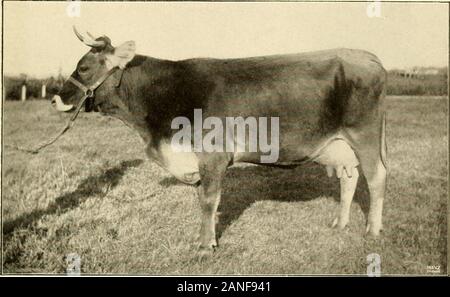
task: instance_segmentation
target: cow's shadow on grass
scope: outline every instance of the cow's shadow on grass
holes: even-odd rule
[[[244,211],[254,203],[258,201],[270,200],[286,202],[298,202],[307,201],[323,197],[332,197],[337,203],[340,199],[340,192],[339,181],[336,177],[328,178],[326,174],[325,167],[314,163],[308,163],[293,169],[284,169],[261,166],[255,166],[235,167],[229,168],[223,185],[221,201],[218,210],[220,212],[219,221],[217,228],[217,235],[219,239],[221,235],[232,222],[239,218]],[[367,219],[369,204],[369,197],[366,180],[361,173],[353,202],[358,203]],[[169,186],[178,182],[173,178],[166,178],[159,183],[165,186]]]
[[[117,186],[128,168],[138,166],[144,161],[140,159],[124,161],[118,165],[103,172],[102,174],[90,176],[83,180],[79,185],[76,190],[58,197],[45,209],[40,209],[24,214],[13,220],[4,222],[3,225],[3,233],[6,237],[17,229],[30,227],[42,217],[46,215],[57,214],[61,214],[78,206],[89,198],[96,195],[106,195],[107,191]]]

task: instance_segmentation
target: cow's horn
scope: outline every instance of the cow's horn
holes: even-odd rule
[[[57,109],[55,110],[61,111],[65,111],[63,112],[70,111],[73,107],[73,105],[68,105],[64,104],[60,96],[56,95],[52,98],[51,104]]]
[[[87,37],[81,35],[77,30],[75,26],[73,26],[73,29],[75,34],[78,38],[81,41],[87,45],[93,47],[103,47],[106,45],[104,41],[100,40],[95,40],[91,34]]]
[[[86,31],[86,34],[91,38],[95,40],[96,38],[88,31]]]

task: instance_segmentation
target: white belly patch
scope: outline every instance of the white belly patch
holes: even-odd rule
[[[198,159],[194,152],[177,152],[173,150],[169,144],[162,142],[157,152],[154,151],[150,153],[151,156],[158,164],[169,172],[175,177],[181,181],[188,184],[196,184],[200,179],[198,165]]]

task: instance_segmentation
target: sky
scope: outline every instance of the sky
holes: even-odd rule
[[[26,2],[4,2],[4,73],[11,75],[25,74],[36,77],[56,76],[60,67],[65,75],[72,72],[77,62],[88,49],[74,35],[71,27],[75,24],[80,32],[88,31],[96,36],[107,35],[115,46],[129,40],[136,41],[137,53],[158,58],[175,60],[198,57],[230,58],[301,52],[341,47],[365,49],[377,55],[387,69],[421,66],[446,66],[448,62],[448,5],[436,3],[380,3],[380,14],[373,16],[378,11],[369,9],[373,18],[367,14],[369,3],[223,3],[174,2],[132,3],[116,2],[112,3]]]

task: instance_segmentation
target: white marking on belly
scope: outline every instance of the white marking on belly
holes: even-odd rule
[[[166,143],[161,143],[158,154],[161,160],[155,160],[159,165],[168,171],[178,179],[186,183],[191,184],[195,184],[200,180],[198,164],[198,159],[195,153],[191,152],[175,152],[172,148],[170,144]]]

